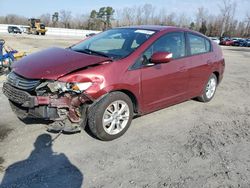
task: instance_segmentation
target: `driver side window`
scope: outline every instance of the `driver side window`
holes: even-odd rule
[[[150,46],[144,53],[148,60],[155,52],[169,52],[173,54],[173,59],[174,59],[186,56],[185,55],[185,38],[184,33],[180,32],[172,32],[174,33],[169,33],[159,39]]]

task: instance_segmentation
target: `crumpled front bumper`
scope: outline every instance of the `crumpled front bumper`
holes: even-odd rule
[[[14,88],[14,87],[7,83],[4,83],[3,86],[3,92],[6,97],[10,100],[16,103],[21,105],[22,107],[33,108],[40,105],[49,105],[52,107],[69,107],[70,105],[70,98],[66,97],[55,98],[53,95],[53,97],[49,96],[33,96],[28,93],[28,92]]]
[[[8,99],[27,111],[27,113],[35,117],[40,118],[54,120],[59,120],[60,118],[60,114],[59,109],[67,109],[68,111],[67,115],[70,120],[75,123],[80,122],[81,120],[79,113],[76,109],[82,105],[83,104],[89,101],[92,101],[92,98],[87,96],[83,94],[81,94],[77,96],[70,96],[72,95],[58,97],[60,96],[56,95],[48,96],[34,96],[27,92],[23,90],[18,89],[9,84],[5,82],[3,85],[3,92],[4,94]]]

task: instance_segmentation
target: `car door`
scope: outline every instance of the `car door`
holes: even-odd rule
[[[196,34],[189,33],[187,34],[187,38],[189,49],[189,56],[187,59],[187,68],[189,73],[189,77],[190,77],[188,89],[190,98],[191,97],[195,97],[199,95],[202,91],[208,79],[212,72],[212,68],[213,60],[214,57],[212,52],[211,45],[210,41],[203,37]]]
[[[141,87],[143,98],[144,108],[147,111],[152,111],[172,104],[176,103],[185,99],[185,96],[188,85],[188,73],[186,67],[186,62],[185,57],[186,53],[185,40],[185,36],[183,32],[173,32],[167,34],[163,36],[151,45],[143,54],[144,65],[141,69]],[[150,62],[150,58],[154,52],[171,52],[173,55],[173,59],[169,62],[155,65]]]

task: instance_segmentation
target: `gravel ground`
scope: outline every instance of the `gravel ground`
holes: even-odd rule
[[[201,187],[237,187],[250,188],[250,76],[250,48],[232,47],[222,47],[226,61],[226,71],[222,82],[217,91],[215,98],[210,102],[205,104],[192,100],[134,119],[131,126],[125,135],[118,139],[110,142],[104,142],[94,139],[85,131],[75,135],[61,135],[51,144],[46,144],[57,135],[45,133],[44,125],[35,122],[24,123],[17,119],[10,109],[7,100],[0,89],[0,182],[0,187],[87,187],[96,188],[125,187],[141,187],[145,188],[158,187],[188,187],[192,188]],[[78,39],[28,36],[8,35],[1,35],[9,45],[16,49],[31,52],[51,46],[60,46],[65,47],[80,40]],[[0,78],[0,88],[5,77],[3,74]]]

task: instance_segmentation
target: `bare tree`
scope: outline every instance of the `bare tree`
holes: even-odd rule
[[[6,24],[11,24],[24,25],[28,24],[28,18],[21,16],[13,14],[10,14],[6,15],[7,16],[1,18],[1,23]]]
[[[246,28],[244,34],[244,36],[249,37],[250,37],[250,13],[247,13],[246,16],[245,20],[246,24]]]
[[[141,7],[142,12],[142,16],[143,24],[152,24],[152,20],[154,16],[154,12],[155,8],[151,5],[153,4],[145,4],[145,5]]]
[[[140,6],[136,8],[136,17],[135,24],[138,25],[142,25],[143,23],[143,8]]]
[[[49,26],[51,21],[51,16],[48,12],[47,14],[43,14],[39,17],[41,21],[42,22],[47,26]]]
[[[134,21],[135,15],[135,10],[134,8],[126,7],[122,10],[122,14],[121,16],[123,20],[121,20],[122,25],[127,25],[129,26],[134,24],[135,20]]]
[[[71,11],[61,10],[59,16],[60,14],[60,20],[64,27],[65,28],[70,28],[71,19],[72,19]]]
[[[177,21],[177,23],[176,23],[179,27],[183,27],[188,28],[190,26],[191,20],[185,13],[182,13],[182,14],[178,16]]]
[[[88,25],[88,19],[89,19],[88,15],[82,14],[78,14],[72,19],[71,23],[71,27],[75,29],[86,29]]]
[[[196,14],[196,17],[195,30],[199,31],[200,27],[201,29],[202,23],[204,23],[207,19],[208,15],[208,11],[203,7],[199,7]]]
[[[221,16],[222,20],[221,31],[220,36],[222,36],[226,34],[227,35],[231,34],[230,33],[230,25],[233,21],[236,8],[236,2],[234,2],[231,0],[222,0],[222,5],[220,5]]]

